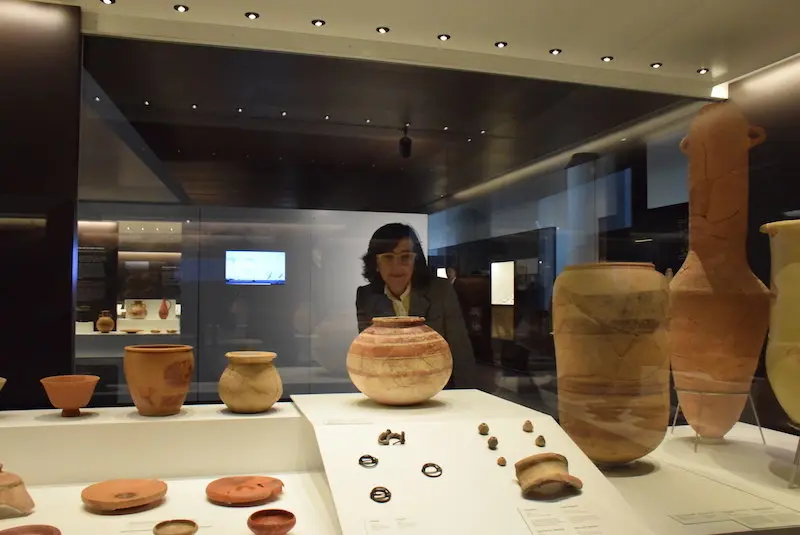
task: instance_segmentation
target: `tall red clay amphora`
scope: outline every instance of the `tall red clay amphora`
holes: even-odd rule
[[[671,362],[675,386],[684,416],[698,435],[709,438],[721,438],[734,426],[743,410],[767,331],[770,302],[769,291],[752,272],[745,257],[748,219],[748,180],[749,150],[765,140],[764,130],[750,125],[736,104],[728,102],[709,104],[699,111],[680,147],[689,159],[689,254],[671,283],[670,342],[672,351]]]
[[[604,262],[569,266],[556,279],[553,297],[553,326],[557,367],[559,416],[561,426],[591,460],[604,465],[625,464],[644,456],[655,449],[664,438],[669,418],[669,355],[666,330],[669,296],[666,278],[654,269],[653,264]]]

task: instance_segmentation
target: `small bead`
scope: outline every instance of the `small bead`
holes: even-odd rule
[[[545,438],[541,435],[540,435],[536,438],[535,442],[535,445],[539,447],[544,447],[546,444]]]
[[[488,435],[489,431],[489,427],[486,423],[482,423],[478,426],[478,430],[479,434],[484,435]]]
[[[533,432],[533,424],[530,420],[526,420],[523,425],[522,428],[523,431],[529,433]]]
[[[498,439],[493,436],[488,439],[488,445],[489,449],[493,450],[497,449],[498,443]]]
[[[506,459],[503,457],[499,457],[497,460],[497,464],[500,466],[506,466]]]

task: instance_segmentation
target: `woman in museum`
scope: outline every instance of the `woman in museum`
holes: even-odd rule
[[[373,234],[363,259],[363,276],[370,283],[357,289],[356,304],[359,333],[367,328],[373,317],[402,316],[418,316],[426,318],[426,323],[446,339],[450,347],[453,358],[453,374],[447,386],[463,388],[475,387],[475,362],[472,348],[457,296],[450,282],[446,279],[431,277],[418,236],[412,227],[398,222],[382,226]]]

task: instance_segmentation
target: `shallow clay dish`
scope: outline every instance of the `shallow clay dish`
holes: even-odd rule
[[[76,417],[81,416],[80,409],[88,405],[100,377],[93,375],[61,375],[57,376],[46,377],[40,380],[53,407],[62,410],[61,417]]]
[[[20,526],[0,531],[0,535],[61,535],[61,531],[55,527],[47,525],[29,525],[25,526]]]
[[[153,535],[193,535],[197,532],[199,527],[197,523],[191,520],[185,519],[177,519],[160,522],[153,527]]]
[[[214,504],[225,506],[248,506],[264,504],[276,498],[281,494],[283,487],[283,482],[277,478],[262,476],[235,476],[218,479],[209,483],[206,489],[207,498]]]
[[[151,329],[150,332],[153,333],[161,333],[161,330],[159,329]]]
[[[166,332],[172,334],[176,333],[179,331],[176,329],[167,329]]]
[[[129,334],[134,334],[138,333],[142,331],[142,329],[123,329],[122,332]]]
[[[157,502],[165,496],[167,491],[167,484],[161,480],[153,479],[119,479],[96,483],[82,490],[81,499],[89,509],[100,512],[109,512],[137,508]]]
[[[264,509],[254,513],[247,519],[247,525],[254,534],[259,535],[284,535],[290,531],[296,524],[296,518],[294,514],[288,511],[280,509]]]

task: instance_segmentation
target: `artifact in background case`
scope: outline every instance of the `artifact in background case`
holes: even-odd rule
[[[224,506],[244,506],[261,505],[277,498],[283,491],[283,482],[279,479],[266,476],[234,476],[217,479],[207,485],[206,490],[207,497],[213,504]]]
[[[147,307],[145,303],[141,300],[135,300],[126,312],[126,318],[133,319],[142,319],[146,318],[147,314]]]
[[[172,302],[166,299],[162,299],[158,312],[160,319],[164,320],[168,318],[170,311],[172,307]]]
[[[0,378],[0,390],[1,392],[3,388],[7,381],[5,378],[1,377]]]
[[[221,399],[233,413],[256,413],[263,412],[271,408],[280,398],[283,392],[281,377],[273,362],[277,355],[271,352],[253,351],[239,351],[226,353],[228,364],[222,374],[218,384],[218,392]]]
[[[102,333],[106,333],[110,332],[114,329],[115,323],[113,319],[109,310],[102,310],[96,322],[96,327],[98,331]]]
[[[254,534],[259,535],[284,535],[290,531],[296,525],[296,518],[294,514],[288,511],[280,509],[265,509],[254,513],[247,519],[247,525]]]
[[[769,223],[761,227],[761,231],[769,234],[771,249],[771,288],[774,298],[771,306],[769,334],[766,355],[766,369],[770,384],[781,406],[793,422],[800,423],[800,345],[800,220]]]
[[[82,415],[80,409],[88,405],[93,395],[96,386],[100,378],[94,375],[62,375],[46,377],[40,380],[53,407],[62,410],[61,417],[78,417]]]
[[[373,319],[372,325],[359,334],[352,343],[347,354],[347,367],[352,383],[363,393],[376,402],[388,405],[410,405],[424,402],[439,393],[447,383],[452,372],[453,362],[449,346],[442,336],[425,324],[425,319],[420,317],[382,317]]]
[[[139,413],[145,416],[167,416],[179,413],[190,388],[194,365],[193,346],[176,344],[153,344],[126,346],[123,362],[124,374],[130,394]]]
[[[3,472],[3,466],[0,462],[0,518],[6,518],[29,515],[33,510],[35,505],[22,480],[18,475],[8,472]]]
[[[557,365],[559,420],[564,430],[593,462],[610,465],[628,463],[649,454],[663,441],[669,421],[669,356],[666,327],[669,298],[667,280],[648,263],[615,263],[609,262],[568,266],[556,280],[553,297],[553,326]]]
[[[748,182],[749,150],[765,140],[764,130],[750,125],[736,104],[728,102],[707,105],[699,111],[680,147],[689,159],[689,252],[682,266],[671,282],[670,341],[672,354],[671,361],[676,391],[683,414],[698,435],[710,438],[722,438],[739,419],[747,399],[768,326],[770,298],[768,290],[750,269],[745,252],[748,224]]]
[[[573,490],[580,490],[582,486],[582,481],[568,472],[568,462],[565,456],[555,453],[543,453],[524,458],[515,464],[516,475],[524,497],[528,499],[549,499],[556,495],[560,495]]]
[[[86,507],[93,512],[103,513],[112,511],[121,514],[138,512],[144,507],[156,504],[162,500],[166,494],[168,488],[166,483],[157,479],[118,479],[96,483],[85,488],[81,493],[81,498]]]

